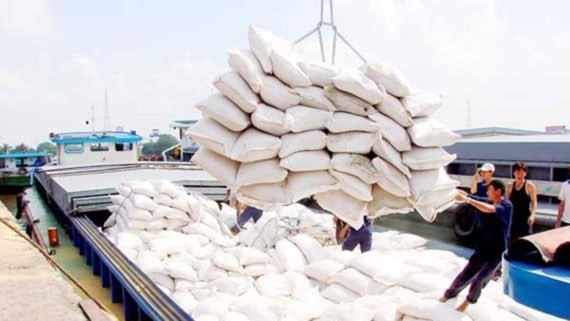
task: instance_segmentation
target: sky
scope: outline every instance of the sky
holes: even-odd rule
[[[96,131],[104,129],[106,115],[111,129],[121,126],[146,138],[155,127],[162,133],[176,133],[168,126],[174,120],[199,118],[200,114],[194,107],[198,102],[214,92],[212,81],[229,68],[226,59],[227,50],[232,47],[247,47],[247,27],[252,24],[272,31],[290,41],[295,41],[316,26],[320,13],[320,0],[215,0],[205,1],[183,0],[160,1],[120,0],[78,1],[68,0],[0,0],[0,143],[36,145],[48,140],[49,132],[90,131],[93,124],[85,124],[94,115]],[[457,129],[495,126],[539,130],[550,125],[569,125],[570,90],[570,20],[566,18],[570,8],[570,1],[489,0],[334,0],[334,19],[339,31],[367,60],[387,63],[400,69],[408,78],[412,86],[442,94],[446,104],[433,116],[450,128]],[[317,38],[313,35],[296,47],[305,60],[319,60]],[[338,44],[336,64],[358,67],[361,61],[345,46]],[[325,31],[325,40],[330,48],[331,32]],[[105,113],[105,90],[108,109]]]

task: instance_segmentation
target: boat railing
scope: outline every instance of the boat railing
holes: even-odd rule
[[[24,202],[23,207],[22,214],[27,222],[26,228],[26,232],[42,249],[46,250],[46,246],[44,242],[40,232],[35,223],[37,223],[36,222],[30,209],[27,203],[28,202]]]

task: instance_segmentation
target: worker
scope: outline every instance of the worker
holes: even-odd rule
[[[365,215],[363,218],[364,221],[362,226],[357,230],[345,223],[345,225],[339,234],[339,237],[344,240],[342,243],[342,250],[353,251],[359,244],[361,253],[363,253],[371,250],[372,242],[372,223],[370,219]]]

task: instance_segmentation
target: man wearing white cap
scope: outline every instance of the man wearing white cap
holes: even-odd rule
[[[484,163],[477,171],[474,175],[473,178],[470,191],[471,191],[471,194],[481,197],[487,197],[487,187],[493,177],[495,170],[495,166],[490,163]]]

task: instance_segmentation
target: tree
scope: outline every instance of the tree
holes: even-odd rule
[[[2,145],[0,149],[0,154],[8,154],[9,150],[10,152],[11,146],[5,143],[3,144]]]
[[[23,143],[22,143],[15,146],[8,152],[11,154],[22,153],[26,153],[35,152],[35,149],[32,148]]]
[[[50,142],[42,142],[36,147],[37,152],[45,152],[50,153],[52,156],[57,154],[57,149],[56,145]]]
[[[158,140],[155,142],[151,142],[143,144],[142,153],[144,155],[159,155],[165,150],[179,143],[177,139],[173,136],[169,134],[164,134],[159,136]]]

